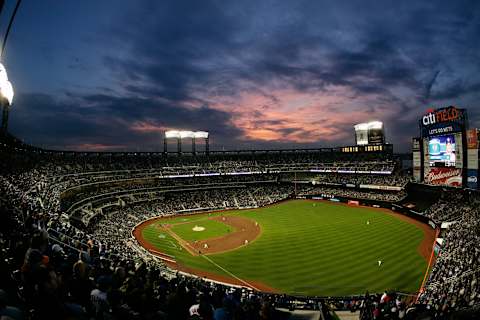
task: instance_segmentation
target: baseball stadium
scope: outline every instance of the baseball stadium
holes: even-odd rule
[[[443,291],[475,280],[475,234],[478,195],[472,182],[473,171],[463,155],[476,152],[477,129],[465,130],[466,110],[448,106],[435,112],[456,112],[458,119],[439,124],[460,129],[447,137],[420,131],[420,137],[413,139],[413,170],[403,171],[401,163],[410,159],[392,152],[392,145],[384,143],[383,124],[377,122],[357,125],[353,129],[357,145],[337,148],[245,151],[181,150],[147,153],[54,151],[26,145],[7,132],[3,136],[3,163],[9,170],[2,176],[3,208],[10,208],[8,230],[16,230],[32,223],[34,228],[29,231],[42,248],[46,243],[50,262],[66,261],[80,255],[80,264],[84,260],[101,269],[103,265],[117,266],[114,276],[121,270],[157,272],[169,284],[207,287],[252,295],[273,301],[278,318],[301,312],[318,312],[324,317],[363,313],[362,304],[394,298],[393,303],[412,306],[416,315],[431,311],[424,308]],[[446,140],[450,143],[466,139],[465,150],[454,145],[455,158],[464,168],[430,165],[441,160],[436,149],[447,151]],[[380,143],[360,143],[364,137],[380,138]],[[179,132],[176,144],[178,148],[184,139],[181,135],[194,135]],[[202,132],[205,145],[209,145],[209,132]],[[166,147],[173,133],[166,132],[164,136]]]
[[[34,71],[26,73],[4,51],[17,11],[33,20],[36,4],[0,1],[0,21],[6,25],[0,67],[0,105],[3,113],[0,134],[0,319],[207,320],[479,319],[480,302],[480,194],[478,181],[480,134],[477,110],[448,103],[425,107],[427,98],[417,99],[410,113],[392,117],[383,106],[361,111],[342,105],[349,117],[341,122],[324,107],[307,108],[304,104],[317,104],[319,99],[308,100],[300,90],[316,79],[277,74],[269,93],[260,84],[276,72],[299,72],[289,64],[315,49],[304,48],[275,67],[275,48],[261,54],[272,60],[255,66],[269,76],[260,80],[237,70],[255,55],[241,56],[240,35],[229,45],[235,49],[224,68],[215,69],[216,60],[203,61],[203,51],[194,45],[196,37],[181,37],[182,31],[203,28],[202,9],[212,18],[225,8],[227,19],[216,22],[229,24],[237,9],[226,5],[198,7],[190,25],[181,27],[172,17],[190,12],[184,6],[163,8],[174,31],[143,37],[158,19],[133,23],[130,31],[143,48],[157,38],[169,45],[147,53],[135,50],[135,59],[127,60],[128,46],[137,42],[112,41],[122,45],[125,61],[106,56],[94,71],[79,58],[61,70],[50,70],[70,87],[56,100],[45,94],[25,94],[29,78],[37,79]],[[364,89],[369,99],[375,94],[390,100],[394,91],[374,90],[365,84],[344,95],[353,101]],[[352,58],[363,61],[370,52],[378,53],[374,43],[364,53],[347,55],[335,60],[333,52],[324,56],[336,63]],[[89,88],[74,84],[77,76],[87,70],[97,94],[83,95]],[[120,81],[107,85],[104,79],[112,75],[118,80],[128,62],[136,65],[128,76],[128,87]],[[214,43],[225,29],[199,31],[203,46]],[[113,18],[114,5],[99,18],[93,11],[87,23],[71,20],[89,30],[103,15]],[[160,16],[158,4],[138,4],[144,15],[132,9],[131,16],[140,18],[151,11]],[[435,96],[435,83],[445,75],[438,70],[427,86],[428,96]],[[54,64],[64,62],[56,53],[72,50],[67,47],[41,57]],[[256,105],[247,111],[227,109],[232,101]],[[14,40],[10,49],[21,61],[24,44]],[[73,18],[77,16],[68,4],[51,7]],[[258,97],[245,96],[260,92],[277,106],[275,112]],[[322,86],[352,86],[352,79],[346,73],[340,82]],[[56,86],[46,80],[35,84],[45,92]],[[167,73],[169,82],[154,82],[157,73]],[[90,30],[105,42],[112,39],[102,37],[101,26]],[[231,71],[243,79],[232,84],[227,76]],[[286,90],[277,89],[285,80],[296,82]],[[197,77],[213,86],[205,89],[192,79]],[[326,113],[320,117],[303,113],[306,109]],[[345,68],[357,73],[358,64],[347,62]],[[386,87],[392,81],[390,72],[382,74]],[[31,34],[23,26],[13,38]],[[237,88],[248,79],[259,86]],[[321,128],[319,136],[310,132],[312,123]],[[21,126],[37,116],[39,125]],[[329,102],[344,94],[337,87]],[[357,82],[372,74],[361,71]],[[30,103],[37,108],[24,116]],[[28,129],[39,134],[26,139]],[[128,12],[120,0],[118,11]],[[198,95],[180,99],[188,91]],[[380,56],[390,49],[382,44]],[[145,85],[148,77],[156,87]],[[330,79],[323,71],[315,70],[321,76]],[[273,35],[265,32],[261,42]],[[57,30],[59,39],[66,30]],[[17,95],[16,82],[22,88]],[[267,28],[257,21],[257,28]],[[284,98],[288,107],[280,106]],[[154,64],[163,56],[161,65]]]

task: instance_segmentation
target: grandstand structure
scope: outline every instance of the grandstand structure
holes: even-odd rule
[[[375,149],[362,146],[311,149],[212,151],[208,154],[177,154],[130,152],[78,152],[46,150],[26,145],[8,134],[3,134],[0,148],[2,157],[0,186],[3,215],[8,219],[2,231],[2,239],[9,239],[10,247],[4,247],[2,259],[12,257],[21,244],[21,235],[39,237],[38,230],[43,230],[41,238],[49,241],[47,252],[32,246],[27,255],[34,249],[54,259],[53,246],[72,257],[86,251],[93,257],[107,259],[114,266],[122,265],[120,261],[142,261],[152,270],[157,270],[173,284],[183,278],[136,242],[131,231],[138,223],[157,216],[242,208],[263,207],[286,199],[301,198],[332,200],[393,209],[425,223],[438,232],[434,250],[439,254],[432,261],[433,271],[427,274],[418,292],[410,292],[415,298],[404,299],[403,292],[388,291],[387,295],[400,301],[394,315],[410,306],[419,314],[427,313],[436,316],[465,309],[472,310],[478,306],[480,294],[477,278],[480,270],[478,243],[478,193],[472,190],[431,186],[415,183],[412,177],[404,175],[390,144]],[[298,304],[321,310],[327,317],[331,310],[326,305],[348,306],[365,314],[371,314],[381,302],[382,294],[345,297],[289,297],[257,292],[258,297],[268,297],[274,306],[291,308]],[[17,260],[12,258],[9,271],[12,275],[19,271],[23,258],[17,256]],[[21,295],[25,305],[35,308],[35,298]],[[33,285],[25,278],[19,280],[19,286]],[[226,284],[209,284],[218,289]]]

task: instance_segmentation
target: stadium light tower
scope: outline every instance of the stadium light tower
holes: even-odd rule
[[[193,154],[195,149],[194,144],[194,132],[190,131],[181,131],[180,134],[180,138],[179,140],[181,143],[182,139],[189,138],[192,140],[192,152]]]
[[[194,134],[192,150],[195,155],[196,151],[195,149],[196,139],[204,139],[205,143],[205,154],[208,155],[209,153],[209,132],[203,131],[195,131]]]
[[[177,153],[180,154],[182,153],[182,139],[189,138],[191,139],[192,147],[192,154],[196,155],[196,143],[197,139],[205,139],[206,150],[205,152],[208,156],[209,152],[209,133],[205,131],[195,131],[197,132],[189,131],[183,131],[171,130],[165,132],[164,141],[164,154],[167,154],[168,150],[167,151],[168,145],[168,140],[173,139],[177,140]]]
[[[9,111],[13,100],[14,94],[13,88],[11,83],[8,79],[7,73],[5,67],[0,62],[0,103],[2,107],[3,111],[2,120],[2,124],[1,129],[3,133],[6,133],[8,129],[8,123]]]
[[[12,85],[9,80],[4,66],[0,62],[0,104],[3,110],[1,132],[6,133],[8,129],[8,122],[9,110],[11,106],[13,99],[14,93]],[[4,37],[2,42],[2,46],[0,54],[0,58],[4,59],[3,58],[9,34],[11,29],[17,12],[21,2],[21,0],[17,0],[14,10],[10,18]],[[0,1],[0,13],[2,12],[4,7],[5,1]]]
[[[181,153],[181,146],[180,131],[174,130],[168,130],[170,131],[165,131],[164,144],[164,152],[166,155],[168,151],[167,148],[168,140],[172,139],[176,139],[177,141],[177,152],[180,153]]]

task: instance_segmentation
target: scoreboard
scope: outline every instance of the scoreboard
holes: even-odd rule
[[[468,129],[468,122],[467,111],[454,106],[450,106],[445,108],[435,110],[429,109],[425,115],[419,120],[420,137],[414,138],[412,142],[413,164],[413,173],[415,181],[422,182],[433,185],[441,185],[459,187],[466,187],[474,189],[478,189],[478,129]]]
[[[381,145],[385,144],[385,140],[384,127],[382,122],[378,121],[373,121],[366,123],[361,123],[354,126],[355,132],[356,145]]]

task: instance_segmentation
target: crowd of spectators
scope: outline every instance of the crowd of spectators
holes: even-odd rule
[[[377,201],[393,202],[397,202],[403,199],[407,195],[405,191],[392,191],[364,190],[360,190],[349,188],[330,187],[322,186],[305,187],[305,185],[299,193],[299,196],[319,196],[325,198],[329,198],[338,197],[350,199],[368,200]]]
[[[412,181],[412,178],[407,176],[395,174],[389,175],[361,174],[323,174],[313,178],[319,184],[336,184],[343,185],[347,184],[356,185],[371,185],[392,186],[396,186],[404,188],[408,183]]]
[[[166,277],[156,265],[117,256],[106,254],[102,246],[91,239],[86,243],[74,247],[52,242],[47,231],[38,229],[37,225],[27,225],[32,229],[22,235],[31,240],[25,243],[21,237],[0,243],[1,247],[2,262],[2,280],[3,289],[0,293],[0,315],[7,316],[11,319],[182,319],[282,319],[287,318],[273,307],[282,303],[282,296],[264,295],[245,290],[232,288],[178,275],[174,277]],[[8,272],[18,263],[23,266],[18,271]],[[24,259],[18,252],[26,252]]]
[[[292,190],[290,186],[280,186],[269,184],[259,186],[240,188],[201,190],[186,192],[174,192],[165,194],[161,199],[149,200],[132,206],[128,206],[111,211],[105,214],[99,222],[89,227],[95,239],[103,243],[114,242],[119,251],[132,249],[133,243],[132,244],[131,231],[135,225],[145,220],[153,217],[195,212],[230,209],[249,208],[267,205],[288,198],[291,194]]]
[[[288,315],[279,311],[274,307],[286,302],[284,296],[266,295],[242,289],[237,289],[178,275],[166,275],[164,266],[140,258],[124,241],[126,234],[118,229],[111,229],[112,224],[99,225],[94,233],[77,229],[58,213],[49,213],[38,199],[29,195],[29,190],[43,179],[39,177],[28,182],[13,183],[3,176],[1,182],[2,226],[0,235],[1,263],[0,315],[15,319],[225,319],[284,319]],[[235,194],[228,190],[224,196],[219,189],[209,195],[201,191],[189,198],[196,200],[189,203],[183,202],[183,207],[196,203],[202,205],[224,205],[228,202],[251,205],[256,194],[265,194],[261,189]],[[171,207],[165,211],[178,209],[179,198],[186,195],[176,194],[162,203],[172,203]],[[274,191],[267,201],[273,201],[280,193]],[[217,203],[205,202],[209,198],[220,199]]]
[[[82,171],[82,167],[67,165],[63,167],[56,167],[55,174],[59,180],[69,180],[73,185],[77,185],[98,182],[137,178],[156,177],[166,177],[182,175],[189,176],[228,175],[236,173],[258,173],[281,172],[297,171],[326,172],[335,172],[347,171],[354,174],[359,171],[363,174],[369,174],[373,172],[388,174],[393,173],[396,163],[381,161],[355,162],[304,162],[300,161],[295,163],[276,163],[273,161],[270,163],[255,163],[240,161],[228,161],[231,166],[227,167],[225,161],[217,161],[200,165],[181,167],[154,167],[146,169],[139,169],[124,167],[115,170],[103,171],[104,167],[88,167],[89,171]]]
[[[186,178],[182,177],[170,178],[166,179],[162,178],[136,179],[131,179],[91,185],[85,186],[78,186],[66,190],[65,194],[62,198],[62,203],[65,208],[74,203],[80,200],[96,196],[100,196],[104,194],[136,193],[141,193],[164,192],[164,190],[181,189],[199,186],[205,187],[209,186],[227,185],[231,184],[235,185],[247,183],[254,183],[270,181],[276,181],[277,177],[270,174],[258,174],[256,175],[238,175]]]
[[[451,310],[456,310],[464,308],[480,308],[480,285],[479,281],[480,271],[480,223],[479,196],[468,191],[458,190],[443,193],[439,201],[428,209],[426,213],[434,221],[447,223],[439,236],[443,241],[439,246],[439,252],[424,291],[420,297],[420,302],[426,304],[439,316],[446,314]]]
[[[137,223],[152,216],[175,214],[190,211],[263,206],[290,197],[297,186],[279,181],[270,170],[301,170],[297,168],[335,168],[352,169],[352,164],[345,160],[333,159],[329,162],[319,163],[317,156],[279,156],[273,163],[269,157],[239,161],[231,160],[199,161],[195,158],[166,159],[125,155],[121,157],[79,158],[57,155],[31,158],[13,155],[0,164],[0,208],[3,219],[0,229],[0,315],[16,319],[280,319],[285,316],[276,307],[288,304],[285,296],[257,293],[244,289],[237,289],[179,275],[144,255],[130,235],[131,228]],[[473,308],[479,305],[480,291],[478,280],[480,259],[479,248],[479,199],[471,195],[445,192],[438,203],[424,213],[437,222],[454,222],[442,235],[444,243],[419,301],[428,313],[440,317],[462,308]],[[62,193],[69,188],[83,184],[115,181],[133,178],[152,178],[160,173],[156,168],[163,167],[160,176],[184,174],[188,172],[209,174],[258,170],[260,165],[268,183],[241,177],[222,177],[229,187],[215,188],[199,187],[213,181],[202,176],[171,183],[176,186],[196,185],[192,190],[161,192],[132,192],[152,185],[144,181],[125,188],[125,184],[105,187],[102,192],[129,191],[120,198],[124,204],[98,211],[98,215],[85,230],[77,228],[61,208]],[[408,306],[394,294],[369,295],[350,306],[361,311],[362,319],[408,319]],[[302,186],[298,187],[299,195],[320,195],[394,202],[405,197],[405,192],[384,192],[320,186]],[[402,186],[409,180],[393,175],[351,175],[347,174],[323,175],[317,181],[347,184],[374,184]],[[390,160],[355,162],[353,170],[394,170]],[[89,190],[77,200],[99,192]],[[104,174],[100,171],[117,172]]]
[[[470,202],[469,195],[459,191],[452,191],[447,193],[445,192],[443,193],[438,201],[428,209],[426,210],[425,215],[434,220],[438,222],[450,222],[455,221],[458,219],[462,219],[463,216],[471,216],[476,214],[472,211],[476,210],[474,205]]]
[[[392,173],[397,165],[393,159],[392,155],[387,153],[368,153],[356,154],[328,151],[303,152],[291,151],[273,153],[267,152],[219,153],[211,153],[208,157],[191,155],[165,155],[161,153],[137,153],[133,152],[117,153],[52,152],[39,149],[28,148],[24,150],[19,146],[10,148],[0,142],[0,147],[4,152],[15,153],[10,156],[13,163],[35,168],[51,175],[60,176],[68,176],[69,181],[73,177],[81,183],[87,183],[94,179],[100,181],[104,179],[111,180],[153,174],[157,176],[164,176],[186,174],[208,174],[213,173],[228,174],[236,172],[256,172],[310,170],[333,172],[345,170],[349,171],[374,172]],[[102,174],[92,178],[89,174],[102,172]]]
[[[357,297],[338,299],[332,300],[325,302],[333,309],[348,310],[352,312],[359,312],[359,320],[382,319],[392,319],[396,320],[407,319],[416,319],[418,314],[421,314],[418,309],[411,301],[408,296],[400,295],[394,292],[389,292],[385,291],[384,293],[372,294],[368,292],[361,298]]]
[[[1,273],[0,316],[7,316],[11,319],[245,319],[283,319],[288,316],[274,308],[285,303],[285,297],[258,293],[243,289],[237,289],[174,274],[162,265],[142,257],[132,242],[127,240],[133,222],[143,218],[141,214],[171,214],[179,211],[218,207],[229,207],[258,206],[277,201],[288,196],[291,186],[285,188],[259,185],[255,187],[205,190],[186,192],[171,192],[156,201],[134,200],[143,202],[141,206],[124,208],[117,212],[108,212],[108,219],[101,219],[91,229],[81,230],[71,225],[68,217],[60,210],[59,201],[61,187],[48,185],[48,176],[36,169],[27,170],[13,174],[9,167],[0,177],[0,201],[3,220],[0,230]],[[125,213],[132,219],[126,224]]]

